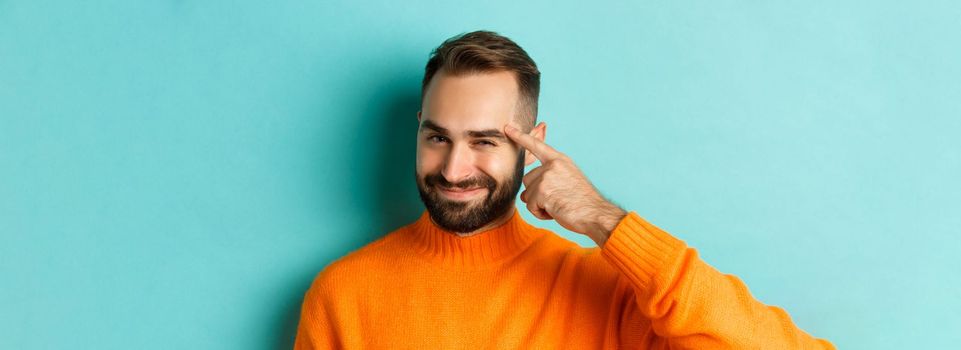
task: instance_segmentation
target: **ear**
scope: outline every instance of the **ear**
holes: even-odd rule
[[[546,134],[546,122],[541,122],[532,129],[529,134],[544,143]],[[529,150],[525,150],[525,166],[528,166],[534,163],[537,159]]]
[[[417,113],[417,120],[419,124],[421,120],[421,115],[422,111],[420,109]]]

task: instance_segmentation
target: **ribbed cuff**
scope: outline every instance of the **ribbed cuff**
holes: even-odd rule
[[[658,282],[658,278],[668,278],[665,269],[670,269],[672,263],[681,256],[687,244],[643,219],[637,213],[632,211],[621,220],[608,238],[601,250],[602,255],[636,285],[648,289]]]

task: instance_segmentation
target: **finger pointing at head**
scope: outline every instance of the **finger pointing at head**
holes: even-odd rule
[[[535,157],[543,163],[543,162],[561,157],[563,155],[542,141],[509,125],[505,125],[505,134],[512,140],[531,152]]]

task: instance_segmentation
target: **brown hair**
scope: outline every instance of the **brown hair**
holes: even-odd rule
[[[540,73],[535,63],[522,48],[510,39],[491,31],[480,30],[455,36],[446,40],[431,53],[425,69],[425,73],[422,83],[421,100],[422,104],[428,86],[433,76],[442,69],[445,74],[454,75],[508,71],[513,73],[518,85],[519,101],[528,112],[518,116],[522,127],[529,130],[536,122],[540,80]]]

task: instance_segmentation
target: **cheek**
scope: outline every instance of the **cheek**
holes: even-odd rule
[[[418,146],[416,154],[416,164],[415,164],[417,173],[422,175],[426,173],[439,171],[442,166],[444,157],[443,153],[423,147]]]
[[[493,177],[499,182],[510,177],[514,169],[514,163],[516,159],[511,158],[510,156],[499,154],[487,154],[477,157],[477,166],[484,172]]]

